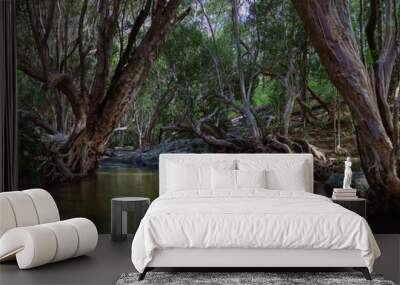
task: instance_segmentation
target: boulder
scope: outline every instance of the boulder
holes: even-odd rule
[[[111,157],[106,157],[101,160],[99,164],[100,169],[101,168],[135,167],[142,167],[154,169],[158,169],[158,158],[161,153],[199,153],[210,152],[209,147],[202,139],[198,138],[194,139],[188,139],[166,140],[157,145],[145,150],[136,152],[126,151],[120,151],[114,150]]]
[[[130,159],[131,163],[137,166],[145,167],[154,169],[158,168],[158,158],[161,153],[203,153],[209,151],[209,146],[201,139],[197,138],[195,139],[189,139],[167,140],[163,141],[158,145],[154,146],[150,149],[142,152],[135,153]]]

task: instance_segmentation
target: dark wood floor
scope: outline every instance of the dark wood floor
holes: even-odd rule
[[[135,271],[130,258],[131,236],[127,241],[119,243],[111,242],[110,235],[100,235],[97,249],[92,253],[87,256],[80,257],[28,270],[19,270],[15,262],[4,263],[0,265],[0,285],[26,284],[85,284],[115,284],[122,273]],[[375,272],[384,275],[386,279],[392,280],[396,283],[400,283],[400,235],[375,235],[382,252],[382,257],[377,260],[375,266]]]
[[[135,271],[130,258],[132,237],[123,242],[119,243],[112,242],[109,235],[100,235],[98,245],[95,251],[91,253],[87,256],[83,256],[27,270],[19,270],[15,262],[9,262],[0,265],[0,285],[27,284],[107,284],[115,284],[122,273]]]

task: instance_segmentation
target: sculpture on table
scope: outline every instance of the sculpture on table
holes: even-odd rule
[[[348,156],[345,162],[345,167],[343,183],[343,189],[351,189],[352,173],[351,167],[352,165],[351,158],[349,157]]]

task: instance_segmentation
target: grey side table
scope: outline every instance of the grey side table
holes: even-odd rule
[[[367,203],[366,199],[356,197],[358,198],[348,199],[332,199],[333,202],[340,205],[345,208],[354,212],[366,219],[367,218],[366,203]]]
[[[139,226],[141,220],[145,214],[150,204],[150,199],[142,197],[119,197],[111,199],[111,235],[112,241],[124,241],[127,236],[127,211],[133,211],[135,220],[134,227],[134,234]]]

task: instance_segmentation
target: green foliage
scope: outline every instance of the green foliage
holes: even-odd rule
[[[40,170],[40,165],[41,163],[39,158],[45,154],[45,150],[44,146],[41,142],[41,135],[38,129],[36,128],[30,123],[26,121],[20,116],[19,119],[19,138],[18,144],[19,158],[18,156],[19,185],[21,188],[30,187],[36,187],[43,186],[45,182],[45,178]]]
[[[267,80],[262,80],[262,81],[255,89],[254,94],[252,98],[255,106],[260,106],[268,104],[272,104],[272,105],[276,104],[277,97],[276,94],[279,93],[278,87],[275,81]]]
[[[40,110],[48,113],[44,118],[47,122],[51,122],[53,119],[53,113],[48,111],[51,106],[48,102],[51,98],[52,92],[48,90],[18,70],[17,74],[18,84],[18,110],[19,114],[18,127],[19,128],[18,135],[18,149],[19,155],[18,159],[19,173],[19,184],[21,188],[30,187],[36,187],[43,186],[46,181],[44,175],[40,170],[40,165],[41,163],[39,158],[45,154],[45,148],[41,141],[43,135],[37,127],[30,122],[26,120],[24,116],[25,112],[38,113]]]
[[[197,120],[217,109],[219,110],[215,120],[219,122],[237,117],[241,113],[221,98],[221,93],[234,96],[236,102],[240,103],[240,85],[237,63],[237,53],[232,30],[232,10],[231,1],[201,0],[206,16],[198,1],[184,0],[181,6],[181,10],[188,5],[192,5],[192,12],[179,24],[169,37],[163,51],[152,70],[138,99],[129,106],[129,110],[120,123],[120,127],[128,126],[127,132],[115,132],[109,139],[109,146],[138,145],[139,134],[137,122],[147,123],[157,107],[160,100],[165,93],[172,97],[169,103],[163,106],[155,125],[154,137],[157,137],[161,129],[172,124]],[[240,1],[239,24],[241,42],[240,49],[246,86],[252,85],[250,92],[251,103],[254,108],[268,105],[267,113],[274,117],[271,130],[282,128],[281,119],[287,99],[287,91],[282,83],[291,61],[295,67],[297,80],[293,85],[297,93],[301,91],[303,80],[331,109],[336,91],[310,42],[301,22],[297,16],[291,1],[257,0],[253,1]],[[25,111],[31,111],[43,115],[43,120],[51,126],[55,126],[58,94],[49,86],[45,86],[18,71],[19,101],[19,109]],[[118,32],[112,43],[110,76],[112,75],[119,61],[122,48],[127,42],[127,36],[137,13],[143,7],[138,1],[126,1],[123,8],[127,11],[124,25],[118,27]],[[27,12],[25,2],[20,0],[17,4],[17,20],[18,40],[25,49],[22,53],[32,60],[32,64],[39,66],[40,62],[33,45],[32,35],[26,22]],[[68,23],[70,32],[68,41],[76,41],[76,34],[82,0],[62,3],[70,6]],[[94,73],[96,45],[95,30],[84,33],[84,40],[92,43],[86,59],[86,77],[91,78]],[[361,34],[359,30],[359,1],[351,1],[353,26],[358,42]],[[89,5],[85,29],[95,29],[97,13],[96,5]],[[332,123],[326,117],[319,120],[314,120],[313,127],[324,129],[332,128]],[[64,106],[69,128],[73,127],[73,117],[69,103],[65,100]],[[79,52],[72,52],[69,60],[72,66],[79,62]],[[350,114],[344,111],[341,118],[343,125],[351,125]],[[318,104],[308,95],[305,102],[310,108]],[[296,102],[293,111],[299,113],[300,107]],[[367,61],[371,60],[369,52],[366,48],[365,53]],[[306,128],[306,124],[294,126],[299,129]],[[263,71],[252,77],[255,70]],[[90,82],[88,82],[86,88],[90,90]],[[35,136],[31,131],[25,134]],[[66,134],[70,133],[71,129],[67,129]],[[313,113],[318,115],[319,109]]]
[[[336,92],[329,79],[322,77],[313,77],[309,80],[308,84],[311,89],[319,96],[321,96],[326,103],[331,103]]]

